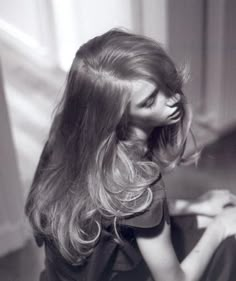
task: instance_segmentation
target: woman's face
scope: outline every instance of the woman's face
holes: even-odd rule
[[[148,81],[142,80],[138,80],[133,82],[132,92],[130,106],[130,113],[132,125],[137,128],[142,129],[145,131],[152,129],[155,127],[168,125],[176,123],[181,119],[182,115],[182,111],[178,105],[181,98],[181,94],[176,94],[171,97],[167,97],[163,91],[159,89],[152,83]]]

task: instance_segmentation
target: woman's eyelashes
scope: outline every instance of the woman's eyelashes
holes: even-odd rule
[[[157,88],[148,99],[144,102],[142,106],[146,108],[151,108],[155,103],[157,96],[157,95],[159,91]]]
[[[156,99],[156,95],[155,97],[152,97],[148,99],[144,105],[145,108],[151,108],[154,104]]]

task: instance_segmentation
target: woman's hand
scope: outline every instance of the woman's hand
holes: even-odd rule
[[[192,202],[192,207],[191,209],[196,211],[194,213],[207,216],[213,217],[221,213],[226,207],[231,206],[236,206],[236,195],[235,195],[228,190],[224,189],[222,190],[214,190],[208,191],[202,195]]]
[[[236,235],[236,207],[227,207],[218,215],[214,218],[209,226],[209,228],[213,228],[218,235],[221,242],[228,237],[234,235]]]
[[[169,211],[172,216],[193,214],[196,215],[211,217],[214,217],[219,214],[223,211],[225,207],[230,206],[236,206],[236,196],[228,190],[224,189],[222,190],[214,190],[208,191],[202,195],[196,198],[191,200],[177,199],[168,199]]]

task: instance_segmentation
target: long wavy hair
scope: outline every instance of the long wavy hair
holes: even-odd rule
[[[182,76],[178,71],[170,58],[158,43],[148,38],[116,29],[94,38],[79,48],[74,59],[68,75],[63,97],[59,105],[28,196],[25,209],[36,235],[39,234],[54,241],[63,257],[73,264],[82,264],[92,252],[95,245],[99,240],[102,227],[101,222],[105,216],[115,221],[120,218],[144,211],[152,203],[152,192],[149,186],[158,178],[161,171],[172,168],[183,160],[183,155],[190,124],[191,115],[182,91]],[[182,119],[175,124],[164,127],[158,127],[154,128],[147,142],[147,149],[135,136],[129,119],[129,106],[132,89],[131,83],[137,80],[144,80],[152,82],[165,92],[170,97],[177,93],[181,93]]]

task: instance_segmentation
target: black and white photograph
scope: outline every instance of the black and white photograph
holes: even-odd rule
[[[0,281],[236,281],[236,4],[235,0],[0,0]]]

